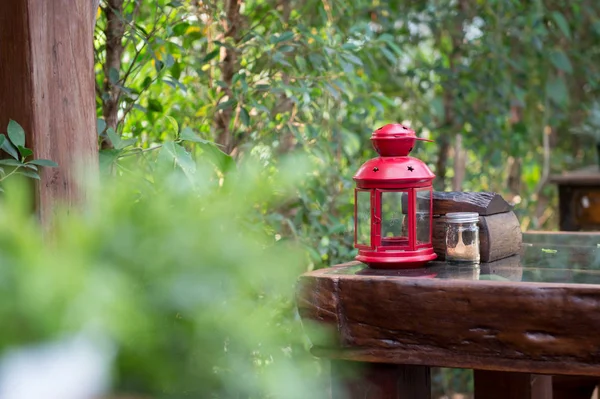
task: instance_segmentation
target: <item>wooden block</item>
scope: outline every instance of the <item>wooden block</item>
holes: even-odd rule
[[[522,235],[519,222],[513,211],[503,213],[479,217],[479,229],[480,251],[481,262],[491,262],[514,255],[519,253],[521,249]],[[434,217],[433,222],[432,243],[435,251],[439,259],[445,259],[445,230],[446,224],[443,217]]]
[[[451,212],[476,212],[480,215],[485,216],[512,211],[512,206],[505,201],[499,194],[490,192],[441,192],[433,191],[433,215],[444,215]],[[428,196],[416,199],[419,204],[419,209],[427,209],[429,199]],[[408,197],[406,193],[401,196],[402,206],[402,211],[405,215],[408,210]]]
[[[487,216],[502,213],[510,212],[513,208],[499,194],[491,192],[433,192],[433,215],[444,215],[451,212],[476,212],[481,216]]]

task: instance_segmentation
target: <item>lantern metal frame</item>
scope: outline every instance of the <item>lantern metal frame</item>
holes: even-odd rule
[[[413,148],[417,138],[413,131],[402,125],[392,124],[383,127],[374,132],[372,138],[375,149],[379,152],[380,157],[372,159],[363,164],[354,177],[356,183],[354,212],[355,216],[354,243],[359,252],[356,259],[374,268],[412,268],[419,267],[436,258],[432,245],[433,209],[433,194],[432,181],[435,176],[424,162],[408,155]],[[382,235],[382,203],[386,192],[403,193],[406,197],[406,207],[405,219],[408,245],[384,245]],[[370,192],[370,244],[358,243],[360,223],[367,222],[359,220],[359,192]],[[428,242],[418,242],[418,223],[417,219],[419,192],[429,192],[428,200],[429,221]]]

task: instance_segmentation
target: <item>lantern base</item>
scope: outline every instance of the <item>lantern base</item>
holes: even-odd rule
[[[438,257],[430,246],[425,248],[421,248],[414,251],[392,251],[378,252],[366,250],[359,250],[359,253],[355,259],[366,264],[371,268],[376,269],[410,269],[422,267],[429,262],[436,259]]]

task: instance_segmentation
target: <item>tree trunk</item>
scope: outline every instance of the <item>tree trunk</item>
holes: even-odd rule
[[[452,87],[455,85],[453,79],[458,80],[457,62],[461,56],[461,48],[464,37],[464,32],[462,26],[463,20],[468,6],[466,0],[460,0],[457,4],[456,15],[451,19],[448,28],[452,42],[452,46],[451,53],[447,55],[449,59],[450,79],[442,82],[443,92],[444,120],[443,127],[443,134],[439,140],[439,148],[438,157],[436,165],[436,178],[434,182],[435,187],[439,190],[444,190],[446,183],[446,173],[447,163],[451,146],[449,134],[457,134],[458,127],[455,115],[455,99]],[[441,41],[442,38],[440,34],[437,41]]]
[[[221,89],[221,101],[226,95],[229,100],[233,99],[233,93],[231,89],[234,74],[239,70],[236,49],[227,47],[221,47],[221,62],[220,66],[221,74],[221,80],[225,83],[226,87]],[[217,112],[215,119],[218,134],[216,140],[227,154],[231,153],[235,146],[231,123],[234,115],[234,110],[231,106]],[[226,8],[225,6],[226,17],[223,22],[223,26],[225,33],[225,38],[233,38],[237,43],[241,21],[240,9],[242,0],[226,0]]]
[[[93,16],[92,31],[94,31],[96,23],[96,19],[99,6],[100,0],[91,0],[92,2],[92,14]]]
[[[105,31],[106,41],[106,56],[103,68],[105,77],[104,82],[104,93],[107,97],[102,99],[103,116],[107,127],[117,131],[118,121],[118,115],[120,99],[120,90],[117,84],[120,78],[122,59],[124,48],[122,43],[125,30],[125,25],[122,19],[124,0],[107,0],[107,5],[104,9],[107,19],[107,23]],[[102,138],[101,145],[103,149],[112,148],[112,144],[108,139]]]
[[[450,144],[449,140],[447,135],[442,135],[438,141],[439,146],[438,149],[438,156],[436,164],[436,176],[434,182],[434,186],[436,190],[441,191],[445,191],[446,167],[447,161],[449,156]]]
[[[462,191],[462,185],[465,177],[466,169],[466,156],[465,151],[462,144],[462,136],[460,133],[455,136],[454,159],[454,175],[452,183],[452,191]]]

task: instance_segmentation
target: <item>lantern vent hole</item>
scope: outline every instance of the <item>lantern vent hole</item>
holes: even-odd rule
[[[373,170],[373,172],[378,172],[379,170],[379,168],[378,167],[374,167]]]
[[[413,172],[414,170],[414,168],[413,167],[409,165],[407,168],[409,171]]]

